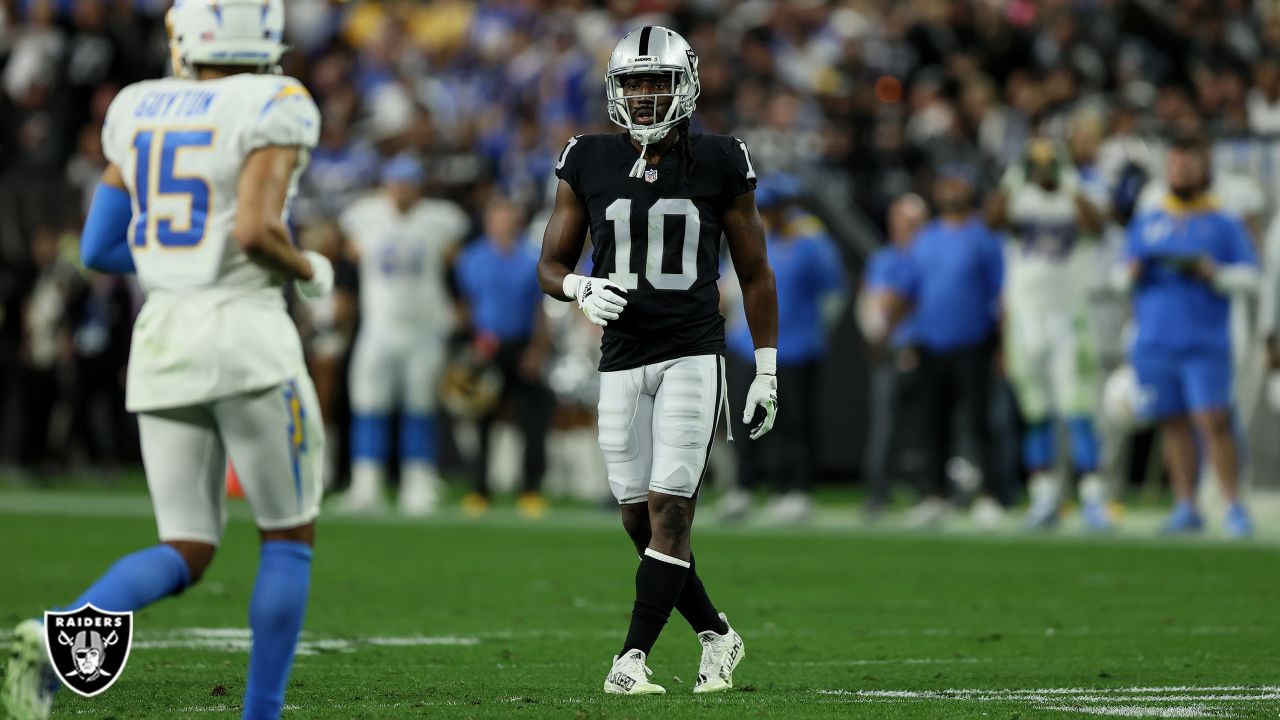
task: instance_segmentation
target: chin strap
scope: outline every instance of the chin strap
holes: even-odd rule
[[[641,146],[640,155],[633,165],[629,173],[629,177],[636,178],[642,178],[647,165],[645,157],[647,149],[648,143],[646,142]]]

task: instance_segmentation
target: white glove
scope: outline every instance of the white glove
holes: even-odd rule
[[[582,311],[591,322],[597,325],[606,326],[609,321],[617,320],[627,303],[625,290],[616,284],[602,278],[586,277],[570,274],[565,277],[562,287],[566,296],[576,299]]]
[[[308,280],[295,279],[295,286],[300,296],[307,299],[317,299],[325,297],[332,292],[334,285],[334,270],[332,264],[327,257],[317,252],[308,250],[301,253],[308,260],[312,269],[312,277]]]
[[[749,436],[752,440],[760,438],[771,430],[776,418],[778,401],[776,371],[776,348],[763,348],[755,350],[756,362],[756,375],[748,390],[742,422],[748,426]],[[754,419],[758,412],[763,412],[763,418]]]

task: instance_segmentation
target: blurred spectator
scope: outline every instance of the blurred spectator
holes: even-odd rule
[[[777,285],[779,327],[777,366],[779,384],[787,389],[789,416],[780,416],[774,430],[759,440],[735,443],[738,456],[738,487],[725,498],[722,509],[727,517],[740,518],[751,508],[751,493],[770,480],[776,492],[768,510],[772,518],[782,523],[805,522],[813,512],[810,494],[815,474],[814,461],[817,456],[820,365],[826,353],[828,331],[843,312],[847,299],[843,264],[835,244],[817,220],[797,207],[805,192],[799,180],[785,173],[761,176],[755,199],[765,226],[768,254]],[[755,375],[755,347],[740,302],[733,313],[735,320],[727,335],[729,396],[744,396]],[[747,437],[749,425],[733,417],[735,436]]]
[[[1195,476],[1198,465],[1196,434],[1200,437],[1229,506],[1224,529],[1233,536],[1250,535],[1253,524],[1240,501],[1238,448],[1232,425],[1231,390],[1233,376],[1229,330],[1229,295],[1253,291],[1257,284],[1257,261],[1247,230],[1238,218],[1215,208],[1209,190],[1209,153],[1203,144],[1195,140],[1176,143],[1167,154],[1167,180],[1170,191],[1163,208],[1140,216],[1130,225],[1121,282],[1133,290],[1136,333],[1130,357],[1139,382],[1139,414],[1160,423],[1165,461],[1178,503],[1165,526],[1167,532],[1183,533],[1201,531],[1204,522],[1195,501]]]
[[[1260,59],[1253,68],[1255,87],[1249,91],[1247,101],[1249,128],[1252,132],[1269,136],[1280,135],[1280,59],[1273,55],[1267,55]]]
[[[479,443],[471,494],[463,501],[469,514],[482,514],[491,502],[488,487],[492,430],[497,414],[507,405],[525,443],[522,470],[522,492],[518,507],[523,515],[539,518],[546,510],[540,486],[546,469],[546,438],[555,404],[543,377],[550,347],[542,295],[537,279],[538,250],[523,236],[524,218],[519,206],[507,199],[493,199],[485,209],[484,235],[468,246],[458,259],[457,273],[462,297],[469,307],[474,346],[478,354],[492,362],[502,372],[502,398],[496,411],[479,420]]]
[[[874,518],[889,505],[895,453],[904,436],[903,429],[920,421],[914,412],[919,406],[919,355],[911,319],[907,316],[910,302],[908,297],[913,275],[911,247],[920,229],[929,219],[929,207],[919,195],[909,194],[898,198],[890,208],[888,223],[890,245],[878,250],[868,260],[857,304],[859,325],[873,358],[869,388],[869,416],[874,419],[869,428],[863,468],[867,491],[866,514]]]
[[[19,459],[25,467],[40,468],[56,459],[51,453],[53,411],[62,394],[60,371],[72,363],[73,355],[69,305],[79,286],[80,278],[73,264],[61,255],[59,237],[50,227],[37,228],[32,241],[31,261],[34,272],[34,285],[22,311],[23,328],[21,385],[20,390],[23,425],[21,436]]]
[[[975,169],[969,166],[951,165],[941,169],[934,196],[938,217],[921,231],[911,249],[914,273],[907,293],[913,304],[912,326],[921,352],[921,382],[929,459],[926,470],[929,492],[910,522],[923,526],[936,522],[945,508],[941,498],[948,497],[948,461],[956,450],[954,428],[957,417],[964,432],[972,433],[967,451],[975,456],[986,494],[974,504],[975,519],[986,525],[998,522],[1002,507],[1012,503],[1012,494],[997,469],[995,440],[990,419],[991,392],[997,336],[997,314],[1004,273],[1003,252],[1000,242],[975,211]]]
[[[129,282],[120,276],[93,274],[85,282],[77,284],[67,308],[73,356],[68,397],[70,405],[69,437],[80,444],[89,462],[99,468],[111,470],[133,455],[133,424],[124,409],[124,370],[127,364],[135,301]]]

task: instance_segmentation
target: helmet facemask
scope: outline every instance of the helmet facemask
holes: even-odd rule
[[[696,74],[690,74],[684,67],[669,65],[646,65],[636,64],[608,72],[606,79],[609,115],[611,120],[628,131],[632,138],[643,145],[649,145],[660,141],[667,136],[671,129],[691,116],[694,111],[700,90]],[[638,75],[649,76],[660,76],[668,78],[669,92],[627,95],[624,84],[627,78]],[[637,123],[632,116],[630,102],[644,98],[651,98],[655,115],[652,124]],[[656,116],[663,98],[668,98],[670,103],[663,117]],[[692,60],[696,72],[696,55]]]

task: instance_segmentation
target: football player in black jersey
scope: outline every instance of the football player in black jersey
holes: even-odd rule
[[[756,373],[743,412],[754,440],[772,428],[777,406],[776,360],[777,304],[774,277],[767,260],[764,232],[754,199],[755,175],[745,144],[732,137],[690,133],[688,121],[699,93],[696,56],[680,34],[652,25],[628,33],[613,50],[606,77],[609,117],[628,132],[574,137],[567,144],[558,161],[556,204],[544,236],[539,275],[543,291],[562,301],[576,301],[590,320],[604,327],[599,408],[599,442],[626,530],[641,555],[632,620],[627,638],[604,683],[606,693],[661,694],[665,689],[649,681],[645,660],[674,607],[690,622],[703,648],[695,693],[730,690],[733,670],[744,655],[742,639],[715,608],[697,574],[689,539],[696,499],[720,414],[726,411],[723,367],[724,335],[717,284],[722,234],[726,238],[741,285],[756,352]],[[593,247],[590,278],[574,274],[589,229]]]

